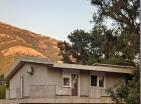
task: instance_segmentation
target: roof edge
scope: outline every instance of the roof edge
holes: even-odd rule
[[[48,60],[44,58],[40,58],[30,57],[23,56],[25,57],[21,57],[16,59],[16,63],[14,64],[13,65],[10,69],[5,75],[4,77],[6,81],[7,80],[11,78],[12,75],[13,77],[13,74],[17,73],[15,72],[19,70],[17,69],[23,65],[23,64],[27,62],[32,63],[46,64],[52,64],[52,62],[48,62]]]
[[[78,68],[79,66],[79,69],[84,68],[84,70],[87,69],[91,68],[90,69],[92,70],[94,66],[105,66],[110,67],[125,68],[134,69],[134,67],[132,66],[125,66],[119,65],[105,64],[96,63],[92,65],[87,65],[73,64],[60,63],[60,64],[58,63],[50,62],[45,58],[28,57],[21,57],[16,60],[17,61],[16,64],[12,65],[14,66],[12,67],[11,68],[5,75],[5,79],[8,80],[15,74],[24,63],[33,63],[42,64],[49,65],[53,65],[53,67],[72,68]],[[123,72],[122,70],[121,74]]]
[[[134,67],[133,66],[129,66],[117,65],[107,64],[95,63],[92,65],[97,66],[105,66],[112,67],[125,68],[133,68],[134,70]]]

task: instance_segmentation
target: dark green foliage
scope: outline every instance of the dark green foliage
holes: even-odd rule
[[[5,99],[5,95],[6,87],[5,85],[0,85],[0,99]]]
[[[139,104],[140,100],[140,92],[139,94],[140,88],[140,75],[139,68],[135,70],[132,80],[128,83],[128,86],[127,84],[129,94],[128,94],[127,98],[125,97],[126,102],[129,104]]]
[[[4,75],[0,75],[0,99],[4,99],[5,97],[6,86],[4,78]]]
[[[135,58],[136,53],[134,53],[134,57],[131,53],[132,59],[131,57],[127,58],[123,56],[131,56],[129,55],[131,54],[127,55],[126,51],[123,54],[123,51],[118,50],[119,44],[119,36],[115,36],[113,32],[113,30],[108,30],[104,27],[96,27],[95,29],[94,27],[91,33],[86,33],[85,31],[81,30],[76,30],[68,36],[68,40],[69,39],[71,43],[70,44],[66,42],[61,42],[57,45],[60,49],[60,55],[62,56],[62,60],[66,63],[71,63],[88,64],[101,63],[110,64],[127,65],[134,65],[133,59]],[[127,50],[129,48],[124,48],[123,50]],[[104,28],[104,31],[101,30]],[[128,60],[129,59],[131,60]]]
[[[108,28],[112,29],[113,33],[112,32],[111,36],[115,36],[115,39],[113,39],[110,37],[108,37],[112,39],[113,42],[115,40],[115,44],[114,44],[108,39],[107,38],[108,43],[105,44],[104,47],[106,46],[107,50],[105,50],[106,52],[110,54],[110,56],[111,57],[113,57],[112,54],[113,50],[109,50],[111,48],[117,51],[115,52],[117,53],[121,53],[123,54],[119,56],[115,55],[113,55],[123,60],[123,61],[124,66],[127,62],[129,66],[130,65],[133,65],[133,60],[138,53],[139,55],[139,41],[140,37],[139,32],[139,24],[140,26],[139,17],[139,0],[91,0],[91,4],[96,7],[97,7],[97,12],[94,13],[93,17],[94,29],[98,27],[104,27],[103,30],[104,34],[105,32],[105,27],[107,27],[107,22],[111,21],[110,22],[112,25],[109,27]],[[94,35],[98,33],[97,32],[93,31]],[[109,56],[108,54],[104,54],[107,56],[105,57],[109,57]],[[111,47],[111,44],[115,45],[113,46],[115,47]],[[109,53],[108,51],[109,51],[111,52]]]
[[[89,33],[88,33],[83,30],[75,30],[74,32],[69,35],[68,34],[68,38],[71,42],[72,46],[72,54],[73,58],[77,59],[76,60],[76,63],[85,64],[86,64],[86,62],[88,59],[88,57],[90,53],[89,54],[90,49],[89,51],[90,47],[90,38],[91,38]]]
[[[60,54],[63,58],[63,61],[66,63],[73,63],[86,64],[86,62],[88,59],[90,52],[90,34],[82,30],[76,30],[73,32],[69,35],[68,34],[68,38],[71,42],[71,46],[69,43],[65,42],[61,42],[58,44],[58,48],[59,47],[61,51]]]
[[[94,20],[97,23],[103,24],[101,23],[104,22],[104,19],[110,18],[110,19],[115,21],[119,27],[123,29],[123,31],[135,32],[139,33],[139,22],[136,20],[139,19],[139,2],[141,1],[137,0],[91,0],[91,4],[98,8],[97,13],[98,14],[93,16],[95,17]]]
[[[59,55],[60,55],[64,58],[61,60],[65,63],[73,63],[71,59],[72,49],[71,45],[65,41],[63,42],[59,42],[58,44],[58,48],[60,48],[60,52]]]
[[[129,65],[135,65],[133,59],[134,61],[135,57],[139,54],[139,24],[140,26],[139,17],[139,0],[91,0],[91,4],[93,4],[93,6],[97,7],[97,11],[94,13],[92,22],[94,26],[90,33],[87,33],[83,30],[76,30],[67,37],[70,41],[69,49],[65,48],[64,49],[60,48],[60,50],[64,52],[59,54],[62,55],[64,60],[66,60],[66,56],[69,61],[65,61],[65,62],[72,63],[69,59],[69,57],[75,60],[75,63],[86,64],[93,64],[94,62],[110,64]],[[107,25],[109,21],[111,22],[112,26],[108,27]],[[68,44],[61,42],[63,43],[59,43],[67,47],[68,47]]]
[[[126,103],[127,101],[127,104],[139,104],[140,100],[140,96],[139,89],[140,91],[139,85],[140,87],[139,78],[139,68],[135,70],[132,76],[132,79],[128,81],[130,82],[127,83],[127,85],[121,85],[120,87],[116,87],[108,89],[107,91],[116,103],[117,104],[121,103],[121,101],[124,97]]]

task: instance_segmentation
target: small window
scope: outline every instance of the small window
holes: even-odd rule
[[[97,76],[91,76],[91,86],[97,86]]]
[[[99,87],[104,87],[104,76],[99,76]]]
[[[64,86],[69,87],[70,85],[70,78],[63,78],[63,84]]]

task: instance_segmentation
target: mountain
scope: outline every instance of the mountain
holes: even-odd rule
[[[59,55],[58,57],[59,49],[57,46],[57,45],[59,41],[57,40],[44,35],[38,34],[35,33],[30,31],[13,26],[2,22],[0,22],[0,74],[5,74],[10,68],[13,63],[15,63],[15,59],[18,57],[25,56],[37,57],[46,58],[50,61],[51,61],[55,62],[60,60],[60,59]]]

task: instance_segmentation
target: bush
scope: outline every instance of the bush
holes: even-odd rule
[[[5,99],[5,95],[6,87],[5,85],[0,85],[0,99]]]

